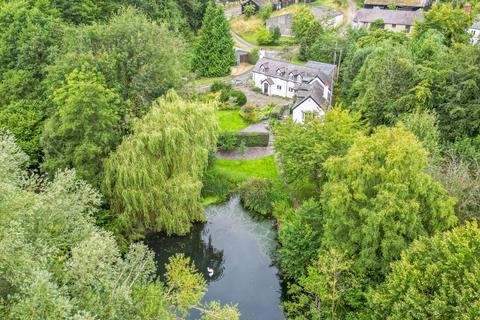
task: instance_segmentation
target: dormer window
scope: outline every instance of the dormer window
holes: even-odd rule
[[[297,82],[302,82],[302,80],[303,80],[301,75],[298,75],[297,78]]]
[[[278,69],[277,72],[278,75],[281,75],[282,73],[281,69]]]
[[[265,72],[265,68],[264,65],[261,65],[260,68],[262,72]]]
[[[289,76],[289,80],[293,80],[292,81],[294,80],[294,76],[293,73],[290,73]]]

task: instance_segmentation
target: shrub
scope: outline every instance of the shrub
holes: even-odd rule
[[[218,92],[222,90],[228,90],[232,88],[231,84],[225,82],[220,80],[217,80],[211,85],[210,90],[212,92]]]
[[[273,208],[273,204],[276,200],[272,182],[270,180],[266,179],[253,178],[248,180],[241,184],[238,190],[239,195],[243,205],[247,209],[264,216],[268,216],[271,215]]]
[[[244,7],[244,12],[245,17],[249,18],[255,14],[256,10],[256,9],[255,5],[251,4],[249,4]]]
[[[230,96],[234,99],[234,103],[238,106],[241,107],[245,105],[247,101],[247,97],[246,96],[242,91],[236,90],[235,91],[231,91]]]
[[[265,21],[271,17],[273,11],[273,7],[271,3],[269,3],[261,7],[259,11],[258,16]]]
[[[249,63],[253,65],[254,65],[258,62],[259,58],[259,50],[260,49],[256,48],[250,52],[248,56]]]
[[[269,133],[267,132],[260,132],[262,133],[254,132],[237,132],[235,133],[237,140],[237,144],[239,145],[243,142],[244,142],[246,147],[264,147],[268,146],[269,142]]]
[[[239,115],[247,121],[253,123],[257,122],[259,119],[259,114],[255,105],[251,104],[243,107]]]
[[[204,176],[202,183],[203,183],[202,194],[201,192],[202,197],[214,196],[225,197],[225,198],[234,191],[235,187],[235,183],[225,175],[224,175],[217,171],[213,169],[208,170]]]
[[[220,134],[218,139],[217,146],[220,150],[227,151],[232,150],[236,148],[238,144],[238,139],[235,133],[236,132],[229,131],[225,131]]]
[[[277,26],[271,31],[272,43],[277,44],[281,37],[281,32],[279,27]]]
[[[261,45],[268,45],[272,43],[272,35],[267,28],[263,27],[256,31],[255,36],[257,43]]]
[[[272,110],[270,113],[270,117],[271,119],[275,119],[280,120],[283,114],[288,106],[284,105],[276,105]]]
[[[232,91],[228,89],[223,89],[220,94],[219,99],[220,101],[225,103],[229,101]]]

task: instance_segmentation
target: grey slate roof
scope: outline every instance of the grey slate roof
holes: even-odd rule
[[[314,61],[309,61],[304,65],[307,67],[321,70],[322,72],[326,74],[332,78],[334,77],[336,69],[336,65],[330,64]]]
[[[383,20],[385,24],[390,24],[405,25],[412,26],[416,20],[422,21],[424,19],[424,15],[423,11],[414,11],[392,10],[375,8],[373,9],[362,9],[358,10],[354,18],[354,22],[359,23],[372,23],[378,20]]]
[[[297,87],[296,97],[296,101],[292,109],[293,110],[303,103],[303,102],[309,98],[312,98],[320,107],[325,108],[329,103],[323,96],[323,91],[321,86],[316,81],[312,84],[303,84]]]
[[[319,6],[311,7],[310,10],[317,20],[321,20],[335,17],[343,14],[343,13],[333,8],[327,6],[321,5],[317,5]]]
[[[386,6],[393,2],[394,3],[395,3],[397,7],[417,7],[422,8],[427,6],[432,3],[432,0],[365,0],[364,3],[366,5],[384,5]]]
[[[330,87],[332,82],[332,78],[319,69],[309,67],[295,64],[284,61],[271,58],[264,57],[258,61],[253,70],[253,72],[264,74],[271,77],[275,78],[279,78],[287,81],[291,72],[294,76],[301,75],[303,82],[308,82],[316,77],[317,77],[324,83]],[[264,65],[265,69],[263,72],[260,68]],[[281,72],[279,75],[277,72],[279,69]]]

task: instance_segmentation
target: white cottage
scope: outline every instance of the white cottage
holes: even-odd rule
[[[252,77],[256,87],[260,88],[265,95],[274,95],[289,98],[296,98],[295,103],[292,108],[292,114],[293,118],[296,122],[303,123],[306,118],[309,114],[315,113],[322,116],[331,105],[333,82],[332,78],[336,71],[335,66],[327,64],[310,61],[307,65],[303,66],[290,63],[285,61],[263,57],[257,63],[252,73]]]

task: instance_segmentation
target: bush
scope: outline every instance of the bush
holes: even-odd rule
[[[222,90],[228,90],[232,88],[231,84],[225,82],[223,81],[217,80],[211,85],[210,90],[212,92],[218,92]]]
[[[245,17],[249,18],[255,14],[256,10],[256,9],[255,5],[251,4],[249,4],[244,7],[244,12]]]
[[[272,35],[267,28],[263,27],[256,31],[255,36],[257,43],[261,45],[267,45],[271,44],[273,39],[272,36]]]
[[[279,27],[277,26],[271,31],[272,43],[277,44],[281,37],[281,31]]]
[[[258,16],[265,21],[271,17],[273,11],[273,7],[271,3],[269,3],[261,7],[259,11]]]
[[[266,133],[248,132],[236,132],[237,146],[238,146],[243,142],[244,142],[246,147],[264,147],[268,146],[269,142],[269,133],[265,132]]]
[[[262,179],[254,178],[248,180],[241,184],[238,190],[239,195],[242,203],[246,209],[264,216],[268,216],[272,214],[273,204],[277,198],[273,189],[273,185],[271,181],[267,179]]]
[[[235,183],[226,176],[213,169],[208,170],[204,176],[202,183],[203,183],[202,193],[201,194],[203,198],[210,196],[217,196],[227,198],[229,194],[233,192],[235,188]]]
[[[225,131],[220,134],[217,142],[217,146],[220,150],[227,151],[235,149],[238,145],[239,142],[235,132],[229,131]]]
[[[228,102],[230,98],[232,91],[228,89],[224,89],[223,91],[222,89],[220,96],[219,95],[219,100],[224,103]]]
[[[255,105],[251,104],[243,107],[240,113],[240,116],[250,123],[254,123],[258,121],[259,119],[259,114]]]
[[[270,118],[280,120],[286,108],[286,106],[278,105],[276,105],[272,110],[270,113]]]
[[[249,63],[253,65],[254,65],[258,62],[259,58],[259,50],[260,49],[256,48],[250,52],[248,56]]]
[[[247,101],[247,97],[246,96],[242,91],[236,90],[235,91],[231,91],[230,96],[234,99],[234,103],[238,106],[241,107],[245,105]]]

